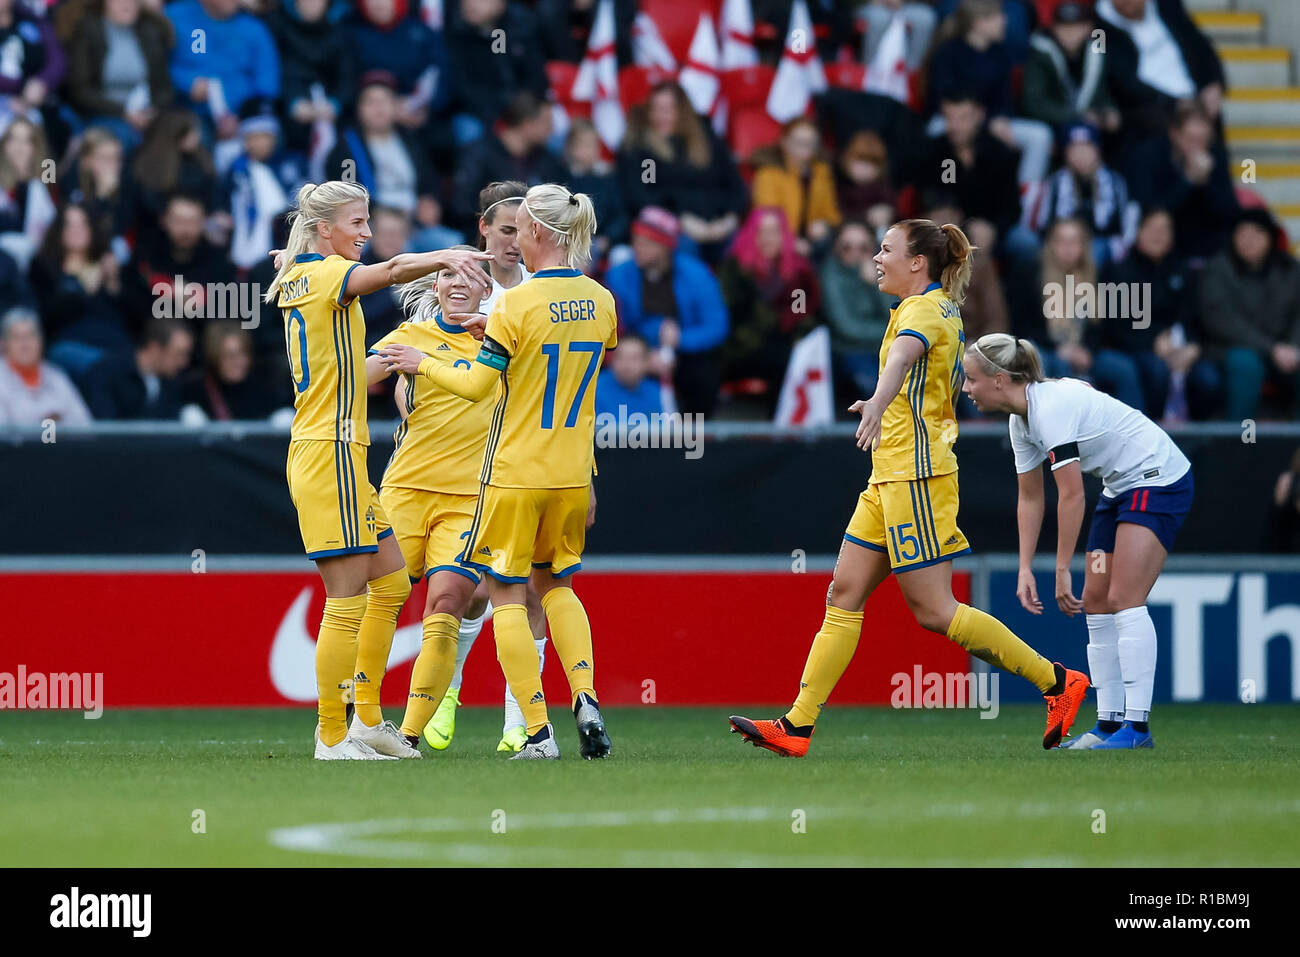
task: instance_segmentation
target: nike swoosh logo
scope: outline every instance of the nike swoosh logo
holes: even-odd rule
[[[291,701],[309,702],[317,700],[315,669],[315,641],[308,630],[306,616],[315,588],[308,586],[301,591],[288,608],[276,632],[269,658],[269,670],[272,683],[278,693]],[[418,622],[396,630],[389,658],[390,669],[416,657],[419,652],[422,639],[422,624]]]
[[[445,741],[449,741],[450,740],[449,736],[445,735],[440,732],[435,728],[426,728],[426,730],[430,730],[436,735],[440,738]]]

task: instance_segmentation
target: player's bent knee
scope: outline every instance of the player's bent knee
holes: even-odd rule
[[[1082,600],[1085,614],[1113,614],[1114,606],[1107,595],[1085,591],[1082,596]]]

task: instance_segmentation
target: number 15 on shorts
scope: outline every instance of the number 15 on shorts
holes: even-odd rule
[[[918,536],[909,534],[907,530],[915,528],[915,523],[908,522],[889,527],[889,534],[893,550],[895,563],[913,561],[920,557],[921,547]]]

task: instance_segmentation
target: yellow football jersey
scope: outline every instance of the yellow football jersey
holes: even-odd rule
[[[493,417],[481,478],[484,483],[500,487],[553,489],[586,486],[592,477],[593,461],[595,380],[606,348],[617,346],[617,317],[612,294],[575,268],[542,269],[528,281],[503,292],[488,319],[485,334],[508,351],[510,357]]]
[[[485,445],[496,402],[496,394],[474,403],[436,386],[429,378],[419,375],[403,375],[408,415],[394,434],[395,448],[384,473],[383,486],[415,489],[459,495],[478,495]],[[480,343],[461,327],[443,323],[440,312],[427,322],[405,322],[370,348],[373,354],[389,344],[404,344],[467,369],[479,353]]]
[[[891,347],[898,336],[910,335],[920,339],[927,349],[908,372],[900,390],[883,412],[880,446],[873,452],[873,468],[869,483],[913,480],[956,472],[957,463],[953,448],[958,433],[953,404],[963,382],[962,360],[965,337],[958,306],[945,295],[939,283],[931,283],[923,293],[893,304],[879,356],[882,371]]]
[[[366,419],[364,321],[361,304],[355,297],[345,308],[338,299],[349,272],[359,264],[337,255],[323,256],[317,253],[300,254],[280,285],[278,304],[284,314],[286,347],[295,393],[291,439],[333,440],[369,445],[369,433]]]

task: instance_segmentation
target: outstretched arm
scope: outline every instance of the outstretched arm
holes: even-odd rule
[[[379,352],[389,371],[402,373],[423,375],[445,390],[471,401],[478,401],[488,396],[507,367],[509,356],[499,344],[489,338],[484,343],[476,361],[467,367],[441,361],[407,345],[389,344]]]
[[[493,257],[487,252],[446,249],[422,253],[403,253],[383,262],[369,265],[358,265],[350,270],[346,279],[346,287],[340,292],[339,300],[345,303],[355,297],[366,295],[387,287],[412,281],[437,270],[450,269],[465,279],[469,285],[471,297],[485,295],[488,287],[486,274],[478,264]]]
[[[892,344],[872,398],[868,400],[859,400],[849,407],[849,412],[860,412],[862,420],[857,430],[857,445],[862,450],[874,450],[879,444],[881,432],[881,418],[885,409],[899,393],[906,374],[926,351],[926,344],[917,336],[909,334],[898,336]]]

